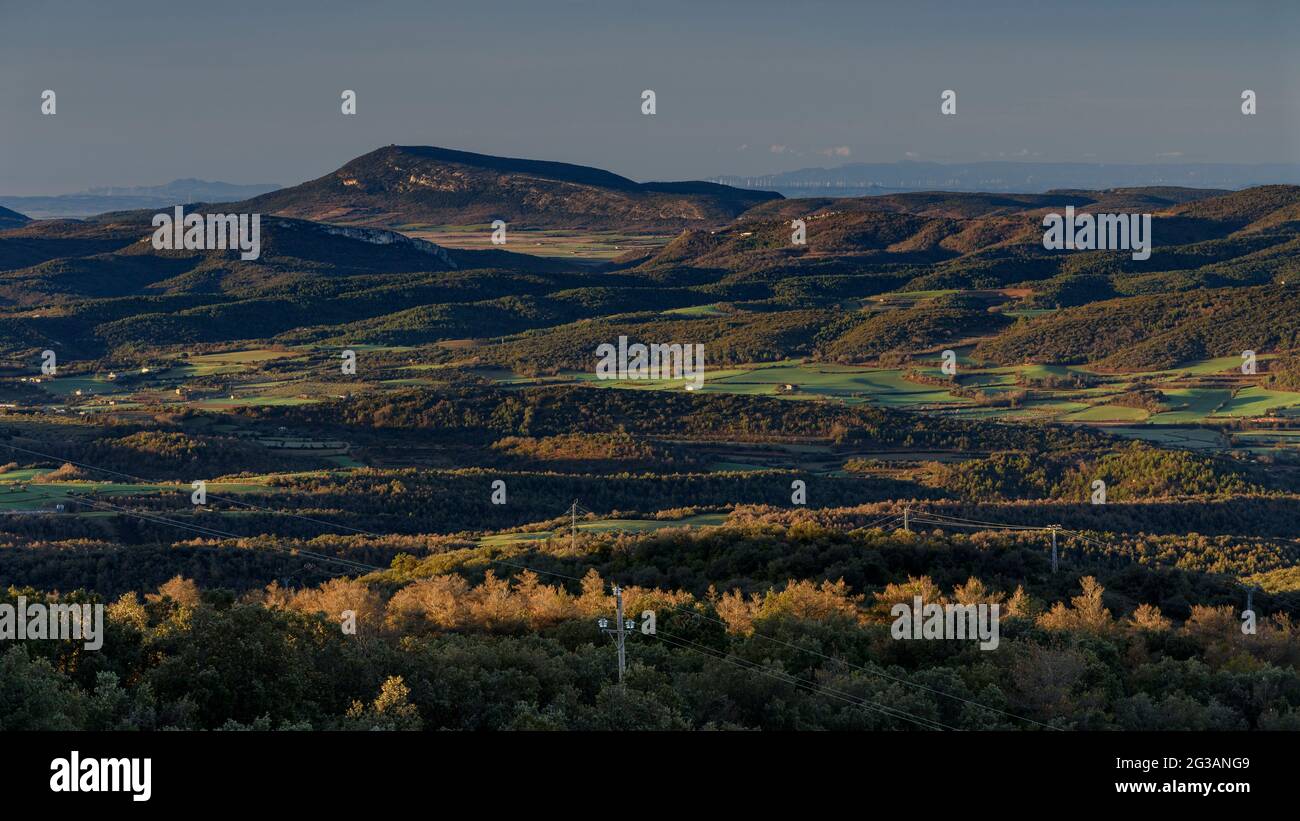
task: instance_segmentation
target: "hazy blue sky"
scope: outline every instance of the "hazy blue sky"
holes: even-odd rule
[[[179,177],[290,184],[325,174],[355,156],[387,143],[422,144],[599,166],[641,180],[763,173],[855,161],[1011,159],[1065,161],[1300,161],[1300,3],[998,0],[971,2],[678,2],[504,0],[247,2],[145,3],[128,0],[0,0],[0,194],[64,193],[100,185],[158,184]],[[1243,117],[1238,96],[1247,87],[1259,93],[1259,114]],[[339,110],[342,89],[358,91],[358,116],[345,118]],[[640,92],[649,87],[659,95],[656,116],[640,115]],[[40,115],[40,92],[48,87],[58,93],[58,114]],[[958,116],[939,115],[940,92],[957,90]]]

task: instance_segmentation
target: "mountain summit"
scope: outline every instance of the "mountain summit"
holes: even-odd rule
[[[240,209],[334,223],[390,227],[417,224],[479,224],[501,219],[520,227],[561,228],[601,228],[634,231],[670,230],[725,224],[750,207],[781,196],[767,191],[749,191],[707,182],[639,183],[603,170],[564,163],[506,158],[440,148],[390,145],[356,158],[336,171],[315,180],[255,197],[239,204]]]

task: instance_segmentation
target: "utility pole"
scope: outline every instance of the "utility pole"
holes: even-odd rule
[[[575,499],[571,507],[571,550],[576,550],[576,522],[577,500]]]
[[[636,623],[632,620],[624,618],[623,590],[616,584],[613,588],[616,606],[616,623],[612,628],[607,618],[599,618],[596,623],[602,631],[612,634],[616,640],[619,684],[622,688],[626,667],[626,656],[625,649],[626,631],[637,628]]]
[[[910,533],[910,507],[905,506],[903,517],[903,527],[906,532]]]
[[[622,688],[626,664],[625,657],[625,629],[623,614],[623,604],[622,589],[615,584],[614,591],[616,602],[617,638],[617,645],[619,684]]]
[[[1056,574],[1058,567],[1057,533],[1060,525],[1050,525],[1052,551],[1051,555],[1052,573]]]

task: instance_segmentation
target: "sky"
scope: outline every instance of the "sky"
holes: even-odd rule
[[[548,0],[417,0],[146,2],[127,0],[0,0],[0,195],[66,194],[96,186],[161,184],[179,177],[289,185],[327,174],[352,158],[386,144],[417,144],[596,166],[642,181],[759,174],[859,161],[1300,162],[1300,2],[1139,2],[1031,0],[840,2]],[[1257,92],[1258,114],[1241,115],[1241,90]],[[357,91],[357,115],[342,115],[340,93]],[[956,91],[956,115],[940,114],[940,94]],[[41,115],[41,93],[56,91],[56,114]],[[641,114],[641,93],[655,90],[656,114]]]

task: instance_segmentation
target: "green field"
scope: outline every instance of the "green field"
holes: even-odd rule
[[[24,511],[47,510],[75,495],[93,494],[103,497],[150,495],[165,493],[189,494],[192,489],[188,483],[65,481],[37,482],[36,478],[54,472],[49,468],[11,470],[0,474],[0,511]],[[234,482],[208,482],[207,491],[215,495],[256,492],[260,493],[275,492],[274,488],[265,483],[265,479],[242,479]]]
[[[498,249],[546,257],[558,256],[597,260],[612,259],[633,252],[647,253],[662,247],[671,240],[672,236],[656,234],[631,234],[615,231],[519,228],[507,226],[505,247],[492,244],[493,227],[486,224],[454,225],[409,224],[398,226],[398,230],[407,235],[450,248],[473,250]]]
[[[869,401],[889,406],[963,402],[941,387],[915,383],[903,379],[901,370],[822,364],[801,364],[794,360],[710,371],[706,372],[702,392],[753,395],[767,395],[790,399],[836,398],[852,403]],[[683,390],[686,380],[632,380],[603,381],[590,374],[573,374],[572,378],[600,387]],[[787,385],[793,386],[791,391],[779,390]]]
[[[1171,388],[1162,390],[1173,405],[1185,407],[1156,414],[1149,420],[1152,424],[1163,424],[1178,425],[1199,422],[1214,414],[1223,404],[1231,398],[1231,392],[1224,389],[1186,388]]]
[[[577,528],[580,532],[594,534],[621,533],[642,533],[667,528],[720,526],[726,522],[727,513],[700,514],[680,519],[671,520],[607,519],[579,522]],[[522,543],[544,541],[552,537],[563,538],[570,532],[568,528],[561,528],[553,531],[515,532],[489,535],[480,539],[479,544],[483,546],[504,546]]]
[[[1124,406],[1110,405],[1096,405],[1064,416],[1063,421],[1080,422],[1138,422],[1147,419],[1149,414],[1146,410]]]
[[[261,348],[191,356],[182,365],[163,373],[164,377],[187,377],[232,374],[250,371],[260,364],[286,358],[300,357],[302,352],[276,350]]]
[[[892,408],[946,408],[955,413],[976,418],[1033,419],[1085,424],[1122,424],[1179,425],[1194,424],[1215,417],[1255,417],[1277,407],[1300,407],[1300,393],[1270,391],[1251,384],[1240,388],[1234,398],[1229,388],[1165,386],[1202,375],[1230,372],[1235,360],[1229,356],[1147,374],[1147,384],[1163,391],[1172,409],[1154,414],[1142,409],[1104,403],[1107,398],[1125,392],[1136,375],[1101,375],[1107,383],[1093,387],[1054,391],[1034,389],[1035,397],[1016,407],[979,405],[971,399],[955,396],[945,387],[906,380],[903,369],[802,362],[787,360],[706,371],[702,392],[773,396],[791,400],[836,399],[852,404],[869,403]],[[963,387],[981,390],[991,396],[1019,389],[1016,378],[1039,379],[1091,373],[1085,367],[1027,364],[1019,366],[981,369],[968,366],[959,371]],[[639,390],[683,390],[687,380],[599,380],[590,372],[568,372],[542,379],[519,377],[503,369],[482,369],[477,372],[504,384],[529,385],[551,382],[577,381],[599,387]],[[942,377],[937,367],[922,366],[916,369],[929,377]]]
[[[693,317],[718,316],[726,314],[714,304],[707,304],[667,310],[663,311],[662,314],[671,315]]]
[[[1219,411],[1221,415],[1236,417],[1252,417],[1265,415],[1269,409],[1300,404],[1300,393],[1266,390],[1255,385],[1238,391],[1236,395],[1227,401]]]
[[[260,395],[253,395],[249,396],[238,396],[234,399],[226,398],[216,398],[196,400],[187,404],[193,406],[217,410],[248,406],[288,406],[308,404],[322,400],[318,398],[312,398]]]

